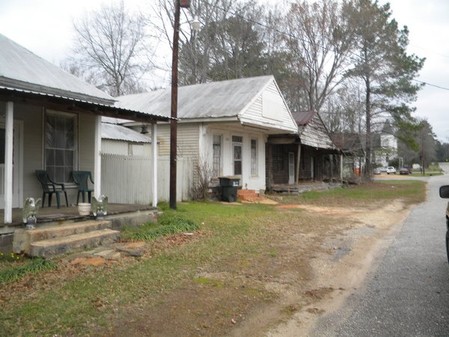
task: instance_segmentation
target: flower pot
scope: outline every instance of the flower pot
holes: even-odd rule
[[[86,216],[90,214],[91,208],[91,204],[89,203],[79,203],[78,206],[78,211],[80,216]]]

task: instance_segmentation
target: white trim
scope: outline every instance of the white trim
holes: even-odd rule
[[[96,198],[100,198],[101,194],[101,116],[97,115],[95,118],[94,145],[94,194]]]
[[[153,175],[152,180],[153,184],[152,197],[152,205],[153,207],[157,207],[158,201],[158,193],[157,195],[158,187],[157,185],[158,181],[158,172],[157,168],[158,164],[158,157],[157,136],[157,124],[153,122],[152,127],[151,133],[152,145],[151,143],[152,149],[152,161]]]

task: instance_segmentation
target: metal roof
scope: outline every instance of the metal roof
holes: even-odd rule
[[[13,100],[18,97],[25,98],[44,98],[60,104],[70,104],[71,108],[77,107],[101,115],[111,115],[145,122],[166,121],[167,117],[159,115],[145,113],[141,111],[122,108],[113,106],[115,99],[106,93],[59,68],[9,39],[0,33],[0,97]]]
[[[105,123],[103,122],[101,125],[101,137],[104,139],[116,140],[132,142],[139,143],[151,143],[151,138],[143,134],[137,132],[129,128],[120,125]]]
[[[0,35],[0,85],[11,88],[18,89],[22,89],[45,94],[51,94],[98,103],[111,104],[114,102],[114,98],[93,86],[74,76],[64,71],[58,67],[40,57],[1,34]]]
[[[309,111],[302,114],[304,118],[299,118],[301,114],[295,115],[303,124],[298,123],[299,135],[302,144],[317,148],[328,149],[336,149],[336,147],[329,135],[329,134],[321,118],[317,112],[313,112],[313,113]]]
[[[274,76],[262,76],[256,77],[206,83],[187,86],[179,87],[178,92],[178,106],[177,117],[181,119],[237,117],[242,110],[251,102],[258,93],[274,80]],[[141,111],[153,114],[161,114],[169,117],[171,113],[171,88],[168,88],[146,93],[117,97],[116,106],[129,109]]]
[[[292,115],[298,125],[299,126],[303,125],[307,125],[314,117],[316,113],[315,111],[311,110],[310,111],[306,111],[292,112]]]

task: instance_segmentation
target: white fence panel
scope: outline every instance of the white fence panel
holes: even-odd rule
[[[110,203],[141,204],[151,204],[153,187],[152,180],[153,173],[151,159],[144,157],[102,154],[102,194],[107,195]],[[178,158],[177,165],[177,201],[188,200],[193,178],[193,168],[190,160],[182,158]],[[158,201],[169,201],[169,158],[163,158],[158,159]]]

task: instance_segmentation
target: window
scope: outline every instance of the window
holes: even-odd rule
[[[213,177],[218,177],[221,175],[221,171],[222,143],[222,136],[220,135],[213,135]]]
[[[57,182],[68,182],[70,178],[70,173],[74,168],[76,150],[75,141],[75,122],[76,116],[72,114],[53,113],[47,112],[45,120],[45,138],[44,142],[45,150],[45,159],[46,169],[53,180]]]
[[[257,150],[257,140],[255,139],[251,139],[251,174],[252,176],[256,176],[258,175]]]
[[[234,175],[241,175],[242,173],[242,146],[243,138],[240,136],[232,136],[233,148],[233,157],[234,171]]]

